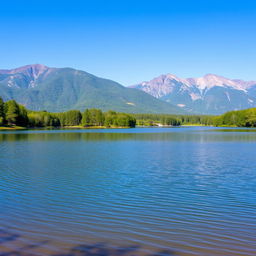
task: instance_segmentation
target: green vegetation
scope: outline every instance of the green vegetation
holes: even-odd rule
[[[215,116],[209,115],[183,115],[179,116],[182,125],[195,125],[206,126],[210,126],[214,125],[214,122]]]
[[[4,111],[5,113],[4,108],[4,103],[1,97],[0,98],[0,126],[4,124],[4,118],[5,120],[4,116],[5,118]]]
[[[83,111],[88,108],[96,108],[104,111],[113,110],[118,112],[133,113],[165,113],[186,114],[186,111],[178,107],[157,99],[150,95],[139,90],[125,87],[113,81],[97,77],[86,72],[68,68],[51,68],[33,65],[8,74],[0,74],[0,90],[4,100],[14,99],[20,103],[26,103],[27,108],[36,111],[46,110],[52,112],[63,112],[72,109]],[[34,73],[38,73],[38,68],[41,74],[39,77],[33,77]],[[8,86],[8,81],[12,81],[12,87]],[[32,81],[34,86],[29,86]]]
[[[3,124],[7,123],[10,126],[16,125],[17,126],[26,126],[26,125],[28,122],[27,110],[22,105],[18,105],[15,100],[11,100],[4,103],[2,104],[4,104],[3,108],[4,110],[1,117],[2,123]]]
[[[113,111],[108,111],[105,115],[105,126],[109,127],[111,126],[115,126],[134,127],[136,124],[136,119],[130,115],[129,114],[121,113],[117,113]]]
[[[137,125],[144,126],[172,125],[173,126],[181,125],[210,126],[219,126],[226,127],[224,126],[243,127],[256,127],[256,108],[249,109],[236,111],[231,111],[219,116],[205,115],[177,115],[155,114],[136,114],[132,115],[136,118]]]
[[[97,109],[90,109],[92,110],[86,109],[83,114],[82,117],[82,125],[86,127],[87,126],[103,126],[105,123],[105,117],[101,110]]]
[[[214,125],[217,126],[228,126],[247,127],[256,127],[256,108],[252,108],[250,109],[235,111],[231,111],[217,117],[215,117],[214,121]]]
[[[37,111],[39,112],[33,111],[29,111],[27,117],[28,115],[28,122],[26,126],[29,127],[49,127],[47,126],[57,127],[61,126],[61,124],[60,120],[55,114],[49,113],[45,111]]]
[[[191,125],[205,125],[210,126],[208,125],[213,125],[214,117],[215,116],[194,115],[178,115],[158,114],[135,114],[133,115],[136,119],[136,121],[137,125],[142,126],[157,126],[161,125],[168,126]]]
[[[87,109],[82,113],[78,110],[71,110],[66,112],[56,113],[50,113],[46,111],[34,111],[28,110],[23,106],[19,104],[14,100],[4,102],[0,96],[0,127],[4,127],[10,129],[17,128],[17,129],[33,127],[135,127],[136,123],[139,126],[171,126],[188,125],[221,126],[253,127],[256,127],[256,108],[237,111],[231,111],[219,116],[193,115],[179,115],[157,114],[132,114],[120,113],[113,111],[103,112],[99,109]]]
[[[136,123],[136,119],[132,116],[128,114],[115,112],[116,111],[109,111],[105,113],[98,109],[86,109],[83,114],[78,110],[71,110],[66,112],[58,113],[50,113],[46,111],[32,111],[28,110],[23,106],[18,104],[15,100],[11,100],[4,103],[0,96],[0,126],[4,126],[5,128],[28,127],[26,128],[33,127],[84,127],[135,127]]]
[[[59,120],[59,125],[57,126],[76,126],[81,124],[82,115],[80,111],[76,110],[70,110],[70,111],[59,113],[52,115]]]

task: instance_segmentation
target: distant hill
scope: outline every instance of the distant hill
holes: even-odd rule
[[[221,114],[228,111],[235,110],[239,110],[249,108],[256,107],[256,81],[247,81],[230,79],[220,76],[212,74],[208,74],[203,77],[197,78],[191,78],[183,79],[171,74],[162,75],[147,82],[143,82],[130,87],[132,88],[136,88],[145,92],[157,98],[183,108],[184,110],[195,113],[204,114]]]
[[[70,68],[50,68],[43,65],[37,64],[35,65],[29,65],[10,70],[0,70],[0,96],[6,101],[12,99],[32,110],[45,110],[55,112],[59,112],[73,109],[77,109],[82,111],[87,108],[101,108],[103,111],[112,110],[131,113],[162,113],[181,114],[186,112],[178,107],[162,101],[146,93],[139,90],[125,87],[111,80],[100,78],[86,72],[77,70]]]

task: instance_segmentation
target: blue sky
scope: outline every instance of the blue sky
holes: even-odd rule
[[[164,73],[172,73],[182,77],[202,76],[207,73],[213,73],[233,78],[240,78],[248,80],[256,80],[256,1],[222,0],[158,0],[154,1],[134,0],[102,0],[80,1],[76,0],[68,1],[49,0],[39,1],[20,1],[2,1],[0,11],[0,69],[17,67],[27,64],[39,63],[54,67],[71,67],[83,70],[99,76],[109,78],[119,82],[124,85],[129,85],[150,79]]]

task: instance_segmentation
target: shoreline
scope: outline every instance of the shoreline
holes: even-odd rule
[[[29,128],[17,126],[14,127],[0,126],[0,131],[9,130],[26,130]]]
[[[119,127],[111,126],[113,127],[99,126],[90,126],[86,127],[80,126],[66,126],[56,127],[52,126],[48,127],[22,127],[16,126],[12,127],[4,126],[0,126],[0,131],[4,131],[27,130],[51,130],[68,129],[104,129],[126,129],[135,128],[133,127]]]
[[[173,128],[196,127],[205,127],[224,128],[256,128],[254,127],[232,126],[228,126],[224,125],[223,126],[203,125],[199,125],[201,124],[196,125],[190,124],[192,125],[187,124],[189,125],[182,124],[184,125],[174,126],[166,126],[168,125],[160,126],[140,126],[140,125],[133,127],[117,127],[111,126],[113,127],[99,126],[90,126],[86,127],[78,126],[74,126],[54,127],[24,127],[16,126],[12,127],[4,126],[0,126],[0,131],[13,131],[32,130],[73,130],[78,129],[82,130],[99,129],[123,129],[142,128]]]

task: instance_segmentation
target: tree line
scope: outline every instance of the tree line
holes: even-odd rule
[[[58,113],[52,113],[45,111],[34,111],[28,110],[23,106],[19,104],[14,100],[4,102],[0,96],[0,126],[10,126],[33,127],[50,127],[48,126],[57,127],[72,126],[95,127],[135,127],[136,123],[136,119],[131,115],[124,113],[120,113],[113,111],[109,111],[104,113],[99,109],[87,109],[82,113],[77,110],[71,110],[66,112]]]
[[[214,120],[215,116],[205,115],[180,115],[160,114],[133,114],[133,115],[136,119],[137,125],[146,126],[167,125],[167,126],[172,125],[170,126],[189,125],[207,125],[205,126],[213,125]]]
[[[15,100],[11,100],[4,102],[0,96],[0,126],[10,126],[33,127],[60,127],[71,126],[94,127],[135,127],[136,124],[140,126],[153,126],[164,125],[169,126],[190,125],[223,126],[254,127],[256,127],[256,108],[236,111],[231,111],[219,116],[201,115],[181,115],[159,114],[133,114],[121,113],[113,111],[103,112],[99,109],[87,109],[82,113],[78,110],[72,110],[60,113],[52,113],[45,111],[32,111],[27,109],[22,105],[18,104]]]
[[[228,126],[247,127],[256,127],[256,108],[250,108],[250,109],[235,111],[230,111],[224,114],[214,118],[214,125],[217,126]]]

